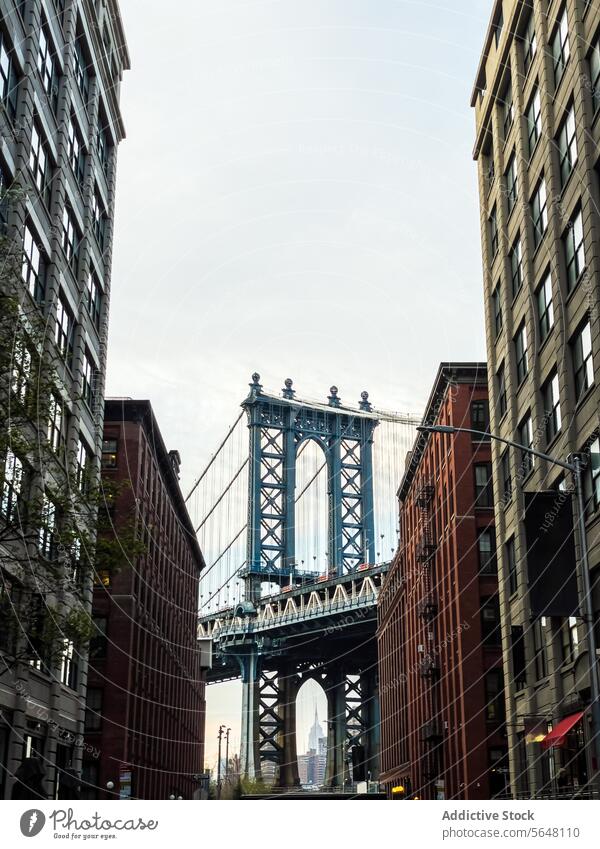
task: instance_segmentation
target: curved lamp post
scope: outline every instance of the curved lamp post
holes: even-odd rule
[[[588,662],[591,697],[591,748],[593,761],[590,765],[592,768],[590,778],[596,783],[597,772],[600,767],[600,684],[598,671],[597,650],[594,626],[594,616],[589,571],[588,546],[585,519],[585,507],[583,494],[582,477],[583,464],[579,455],[571,454],[567,462],[491,433],[474,429],[444,425],[417,426],[417,431],[424,433],[433,433],[450,434],[467,433],[496,441],[546,461],[551,464],[572,472],[577,503],[577,522],[580,544],[580,555],[579,562],[583,592],[582,604],[588,649]]]

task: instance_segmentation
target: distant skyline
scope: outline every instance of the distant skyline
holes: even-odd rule
[[[121,0],[132,63],[121,90],[127,138],[120,148],[108,366],[107,395],[150,398],[168,446],[182,455],[182,487],[185,492],[236,415],[254,369],[276,390],[289,375],[302,395],[324,397],[334,382],[344,397],[357,399],[365,387],[378,406],[419,414],[440,360],[483,360],[485,355],[476,168],[470,159],[475,127],[468,101],[492,4],[469,0],[441,3],[401,0],[334,0],[330,3],[222,0],[218,5],[178,0],[177,14],[167,15],[160,0]],[[216,755],[216,727],[225,721],[239,737],[239,684],[208,688],[207,763]],[[300,722],[312,723],[311,705],[298,707]]]

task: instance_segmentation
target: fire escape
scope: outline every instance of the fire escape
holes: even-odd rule
[[[438,611],[438,599],[434,589],[432,572],[434,567],[436,548],[433,511],[434,483],[432,477],[424,477],[421,482],[416,500],[421,516],[421,533],[417,549],[417,559],[421,567],[423,594],[417,608],[418,616],[422,620],[425,637],[419,668],[419,673],[426,688],[426,698],[429,716],[421,728],[420,736],[426,747],[422,761],[422,775],[425,782],[430,783],[434,782],[440,771],[443,727],[439,712],[437,685],[440,675],[439,655],[435,650],[435,621]]]

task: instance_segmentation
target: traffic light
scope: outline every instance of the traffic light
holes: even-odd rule
[[[398,785],[393,787],[391,791],[393,800],[401,800],[406,798],[406,789],[404,785]]]

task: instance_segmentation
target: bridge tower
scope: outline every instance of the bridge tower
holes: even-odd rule
[[[328,547],[327,580],[334,581],[353,574],[375,561],[372,452],[373,436],[378,420],[364,391],[357,410],[344,406],[334,385],[325,404],[297,400],[291,379],[287,379],[281,397],[263,392],[259,375],[254,373],[248,397],[241,403],[247,414],[250,440],[247,562],[243,571],[245,598],[238,615],[251,617],[265,584],[286,582],[293,588],[317,580],[317,575],[299,570],[295,552],[296,463],[301,444],[312,439],[322,448],[326,465],[328,501]],[[310,657],[300,661],[285,649],[278,650],[267,640],[245,638],[229,649],[239,662],[243,687],[241,757],[242,773],[249,778],[261,777],[261,763],[272,761],[278,765],[280,786],[291,787],[299,785],[296,750],[295,707],[298,690],[305,678],[313,676]],[[360,744],[374,762],[378,744],[378,706],[374,669],[367,672],[353,668],[348,657],[320,667],[320,679],[326,690],[328,706],[328,750],[327,783],[344,787],[349,747]]]
[[[259,375],[254,373],[249,394],[242,406],[247,410],[250,441],[248,551],[246,568],[244,572],[247,602],[260,598],[261,584],[289,576],[292,583],[302,578],[295,558],[295,529],[296,461],[300,447],[305,440],[314,440],[322,448],[327,466],[328,516],[328,574],[339,576],[355,571],[362,563],[373,563],[375,556],[372,455],[373,432],[378,421],[368,400],[368,393],[363,391],[358,411],[343,406],[336,387],[332,385],[327,405],[296,400],[292,380],[287,378],[281,398],[263,393]]]

